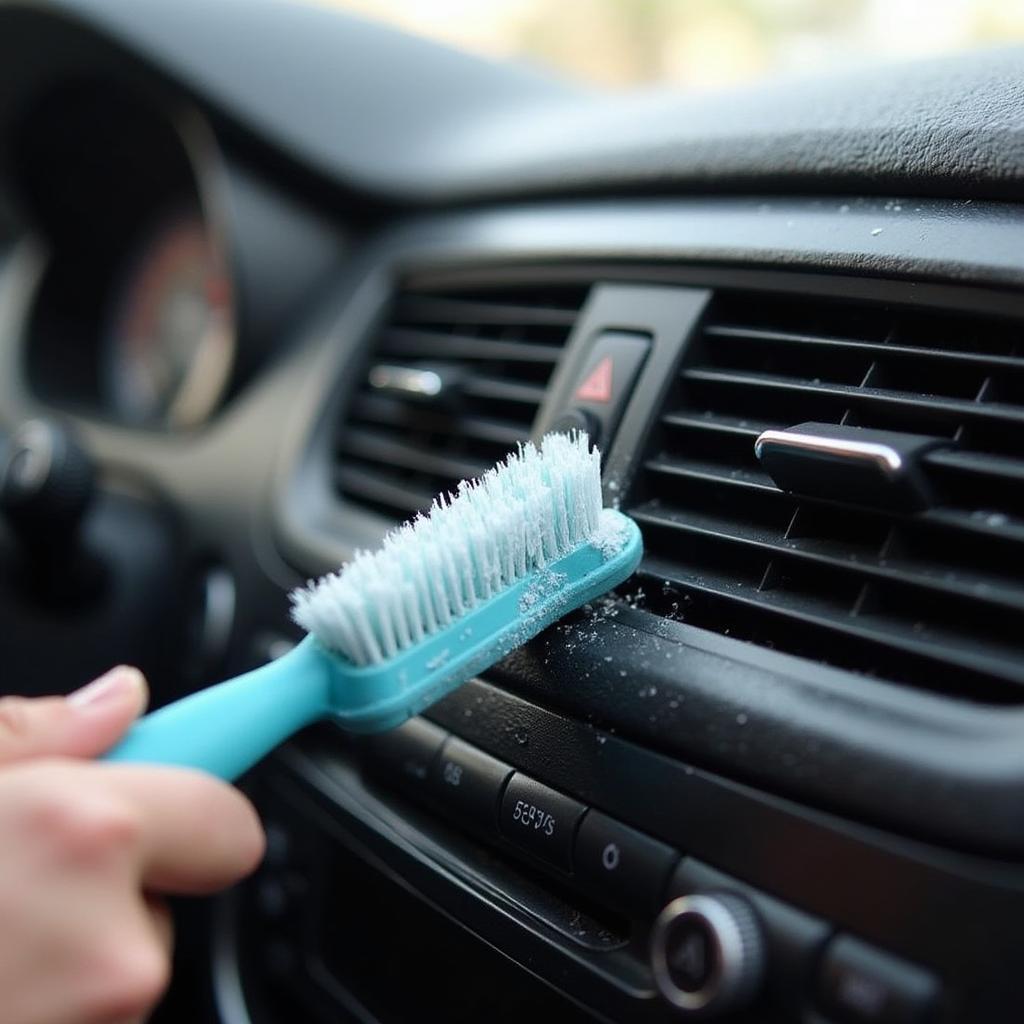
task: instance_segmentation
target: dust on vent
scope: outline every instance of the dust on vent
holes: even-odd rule
[[[656,610],[706,628],[858,671],[983,701],[1018,702],[1024,694],[1024,324],[1000,320],[745,293],[720,293],[710,310],[660,416],[630,505],[645,534],[645,585]],[[925,471],[939,500],[925,512],[904,514],[796,497],[779,489],[754,458],[754,442],[761,431],[810,421],[836,423],[921,434],[950,441],[925,456]]]

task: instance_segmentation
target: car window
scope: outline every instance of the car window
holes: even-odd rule
[[[615,89],[653,83],[698,90],[738,85],[769,76],[809,74],[914,57],[924,57],[1024,39],[1024,3],[1019,0],[936,0],[925,5],[918,0],[562,0],[558,4],[537,0],[438,0],[310,0],[365,15],[482,55],[517,59],[592,84]]]

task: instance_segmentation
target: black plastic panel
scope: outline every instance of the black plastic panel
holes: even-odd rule
[[[495,677],[506,687],[657,748],[856,817],[959,846],[1024,854],[1024,821],[1012,810],[1024,776],[1021,732],[1024,726],[1020,709],[991,708],[921,694],[737,641],[621,605],[612,605],[572,619],[509,658]]]
[[[772,1001],[759,1003],[754,1021],[792,1020],[791,1011],[813,1000],[812,968],[829,929],[838,929],[935,974],[943,986],[942,1020],[1014,1020],[1015,977],[1002,969],[1001,952],[1011,948],[1024,898],[1024,869],[981,858],[958,855],[808,810],[682,762],[669,760],[605,732],[550,712],[482,683],[472,683],[440,705],[433,717],[517,768],[677,848],[723,875],[683,860],[673,892],[725,887],[749,894],[763,915],[774,952],[773,972],[788,964],[788,982],[772,973]],[[627,948],[585,951],[573,929],[560,931],[559,916],[586,905],[573,878],[562,885],[558,869],[535,877],[530,858],[486,831],[475,833],[505,851],[498,858],[452,831],[451,818],[403,801],[404,785],[379,790],[353,771],[352,749],[335,729],[324,727],[309,734],[291,748],[282,763],[302,784],[287,783],[283,803],[266,796],[261,801],[275,820],[288,819],[294,847],[307,846],[328,872],[334,870],[326,835],[380,869],[399,874],[416,891],[513,958],[613,1020],[671,1019],[646,988],[646,950],[642,928]],[[299,922],[340,911],[312,896],[296,906]],[[313,946],[293,945],[293,954],[320,949],[314,932]],[[264,781],[280,777],[279,767],[262,771]]]
[[[557,716],[482,684],[473,683],[446,700],[433,717],[500,757],[577,797],[802,910],[936,970],[952,989],[950,1009],[966,1019],[1013,1019],[1015,982],[999,966],[1015,928],[1016,906],[1024,897],[1024,869],[999,861],[960,855],[816,813],[682,762],[665,759],[589,725]]]
[[[59,74],[68,60],[102,62],[123,47],[136,53],[224,116],[230,127],[338,185],[405,202],[432,202],[545,194],[645,191],[933,195],[1016,200],[1022,184],[1020,82],[1024,60],[1019,49],[991,50],[928,62],[878,67],[806,81],[767,83],[721,96],[687,96],[660,89],[609,98],[512,64],[494,64],[328,9],[251,0],[242,32],[232,0],[180,0],[172,5],[125,4],[119,0],[65,0],[29,9],[13,4],[2,12],[0,66],[8,71],[0,96],[24,91],[25,83]]]

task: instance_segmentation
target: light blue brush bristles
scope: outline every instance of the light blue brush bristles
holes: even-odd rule
[[[292,652],[265,666],[182,699],[141,719],[106,759],[191,766],[233,780],[302,727],[332,714],[347,730],[366,733],[391,729],[487,668],[568,612],[621,584],[638,565],[642,552],[641,536],[634,522],[616,511],[602,508],[599,456],[584,436],[553,434],[536,447],[528,444],[474,483],[462,483],[456,495],[436,500],[431,512],[389,535],[376,553],[360,553],[346,567],[292,594],[294,619],[310,633]]]

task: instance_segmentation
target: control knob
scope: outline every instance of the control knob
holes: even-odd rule
[[[656,920],[652,931],[651,958],[653,974],[660,992],[669,1003],[690,1016],[712,1017],[744,1007],[754,999],[763,981],[765,956],[760,924],[753,908],[746,899],[735,894],[711,892],[680,897],[668,903]]]

